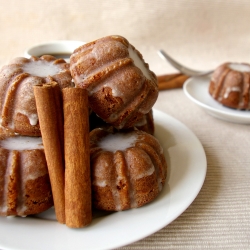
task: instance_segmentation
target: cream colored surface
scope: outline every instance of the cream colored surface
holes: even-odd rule
[[[0,43],[0,66],[4,65],[14,57],[23,55],[24,50],[35,44],[55,40],[81,40],[87,42],[107,35],[118,34],[125,37],[143,54],[145,59],[156,74],[171,73],[176,71],[169,65],[160,59],[156,52],[158,48],[164,49],[171,55],[188,66],[200,69],[207,69],[214,68],[224,61],[241,62],[250,62],[250,0],[175,0],[159,0],[155,1],[147,0],[111,0],[107,1],[93,0],[89,1],[71,0],[46,0],[42,1],[24,0],[0,0],[0,30],[1,34]],[[206,153],[208,164],[207,176],[203,188],[193,203],[180,217],[158,232],[138,242],[125,246],[122,249],[250,249],[250,126],[231,123],[222,121],[209,116],[186,97],[181,89],[160,92],[155,108],[163,111],[178,119],[191,129],[201,141]]]

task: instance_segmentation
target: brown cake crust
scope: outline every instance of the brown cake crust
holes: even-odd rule
[[[117,211],[140,207],[150,202],[155,199],[161,190],[165,183],[167,172],[167,165],[163,154],[163,150],[156,138],[145,132],[137,130],[124,132],[124,134],[132,133],[132,136],[137,136],[134,145],[123,150],[119,150],[112,152],[101,148],[100,143],[105,137],[118,132],[113,132],[102,129],[94,129],[90,134],[90,150],[91,160],[92,182],[93,204],[95,208],[108,211]]]
[[[136,128],[143,131],[148,133],[152,135],[154,135],[155,128],[154,123],[153,111],[152,109],[148,112],[150,113],[145,114],[140,121],[138,121],[135,125]]]
[[[9,64],[2,67],[0,71],[0,103],[1,125],[10,130],[21,135],[34,136],[41,136],[35,101],[33,90],[33,85],[47,83],[53,81],[58,82],[61,88],[64,88],[72,85],[72,78],[69,69],[69,64],[62,59],[57,59],[54,57],[49,55],[45,55],[39,58],[37,57],[31,57],[30,59],[19,57],[12,60]],[[25,67],[29,65],[33,62],[37,62],[42,64],[46,63],[55,66],[59,71],[53,75],[48,75],[44,77],[40,76],[32,75],[29,73],[25,72]]]
[[[7,216],[11,215],[18,216],[25,216],[42,212],[53,206],[53,200],[50,183],[45,156],[43,149],[23,150],[12,150],[6,149],[0,146],[0,216]],[[3,140],[7,138],[6,134],[0,134],[0,140]]]
[[[246,110],[250,110],[250,72],[244,71],[239,71],[234,69],[229,66],[234,63],[227,62],[219,66],[214,72],[211,79],[209,86],[209,92],[212,97],[217,101],[225,106],[236,109]],[[239,64],[245,66],[250,68],[250,64],[244,63]]]
[[[91,108],[102,120],[118,129],[133,127],[143,116],[149,112],[156,100],[158,95],[157,77],[149,68],[148,64],[144,62],[142,55],[124,38],[120,36],[108,36],[86,44],[76,49],[70,58],[70,70],[76,86],[87,89],[89,94],[89,104]]]
[[[134,124],[134,127],[138,129],[148,133],[152,135],[154,134],[154,129],[155,129],[154,125],[153,110],[151,109],[148,114],[143,115],[143,116],[138,122]],[[112,127],[112,126],[105,122],[93,112],[91,112],[89,117],[90,131],[96,128],[104,128],[108,129],[108,128]],[[122,130],[124,130],[123,128]]]

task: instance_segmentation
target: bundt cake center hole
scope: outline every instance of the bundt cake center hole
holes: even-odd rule
[[[27,63],[22,66],[23,71],[32,75],[41,77],[52,76],[60,72],[60,68],[52,62],[42,61],[32,61]]]
[[[122,133],[110,134],[106,136],[103,140],[99,142],[99,146],[103,149],[111,152],[115,152],[119,150],[123,151],[126,149],[135,145],[136,139],[137,139],[137,135],[136,134],[131,132],[132,133]]]

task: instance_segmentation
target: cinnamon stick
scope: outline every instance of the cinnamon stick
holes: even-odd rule
[[[88,95],[87,90],[79,88],[66,88],[62,90],[63,94],[64,125],[65,155],[65,203],[66,225],[72,228],[79,228],[87,225],[92,221],[91,200],[91,186],[90,165],[89,132]]]
[[[157,77],[158,81],[158,86],[159,90],[164,90],[178,88],[182,88],[184,83],[189,77],[189,76],[179,73],[176,73],[172,74],[162,75]]]
[[[61,92],[60,88],[56,82],[52,82],[49,84],[37,85],[33,87],[36,103],[40,126],[44,148],[46,158],[53,196],[55,211],[57,219],[60,223],[65,223],[65,207],[64,184],[64,171],[63,148],[63,136],[61,132],[63,129],[63,111],[61,101]]]

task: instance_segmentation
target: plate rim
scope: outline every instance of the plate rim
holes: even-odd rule
[[[194,200],[200,191],[203,185],[206,176],[207,168],[207,161],[205,152],[203,147],[201,143],[195,134],[185,125],[176,119],[169,115],[159,110],[153,109],[154,116],[156,121],[156,125],[162,125],[161,118],[164,122],[164,127],[166,121],[168,126],[171,132],[172,127],[176,126],[182,129],[183,135],[186,135],[192,139],[191,142],[195,144],[195,150],[194,150],[197,155],[197,147],[201,157],[203,161],[196,164],[201,166],[201,177],[197,183],[195,191],[190,195],[188,202],[181,206],[171,218],[166,221],[160,221],[156,228],[155,225],[153,230],[148,230],[148,232],[143,235],[138,235],[137,237],[133,237],[133,239],[129,239],[120,243],[112,244],[108,246],[99,247],[95,247],[92,249],[107,249],[121,247],[126,245],[131,244],[144,238],[158,231],[164,227],[168,225],[183,213],[190,205]],[[25,249],[26,245],[18,247],[11,247],[10,244],[3,244],[0,235],[0,248],[6,249],[17,250]],[[67,227],[56,222],[55,228],[65,227],[68,231]],[[131,213],[136,213],[141,208],[134,210],[127,210],[133,212]],[[190,155],[195,153],[194,152],[188,151]],[[42,222],[42,227],[44,227],[46,223]],[[169,195],[174,191],[170,190]],[[171,207],[171,203],[167,209],[167,210]],[[0,233],[1,231],[1,222],[0,224]],[[169,147],[167,150],[164,148],[169,153]],[[162,200],[167,199],[165,196]],[[154,201],[147,206],[154,203]],[[178,139],[179,135],[176,135]],[[187,150],[190,150],[188,146]],[[22,220],[24,218],[18,218]],[[33,228],[29,230],[33,231]],[[87,231],[85,228],[85,234]],[[34,249],[33,245],[31,249]],[[80,247],[84,250],[85,248]],[[117,217],[119,218],[119,213]],[[56,247],[52,249],[57,249]],[[52,223],[48,223],[49,225]],[[170,177],[171,179],[171,172]]]
[[[197,84],[196,81],[204,81],[199,84],[209,85],[209,77],[207,76],[205,77],[191,77],[185,81],[184,85],[183,86],[183,90],[185,94],[189,99],[209,113],[209,114],[214,116],[220,119],[230,121],[230,122],[248,124],[250,123],[250,111],[242,111],[234,109],[233,110],[233,111],[226,107],[222,106],[223,110],[213,107],[206,103],[199,100],[190,92],[189,88],[193,87],[193,85]],[[249,112],[249,114],[247,113],[247,116],[244,112]],[[240,112],[238,113],[235,112]]]

